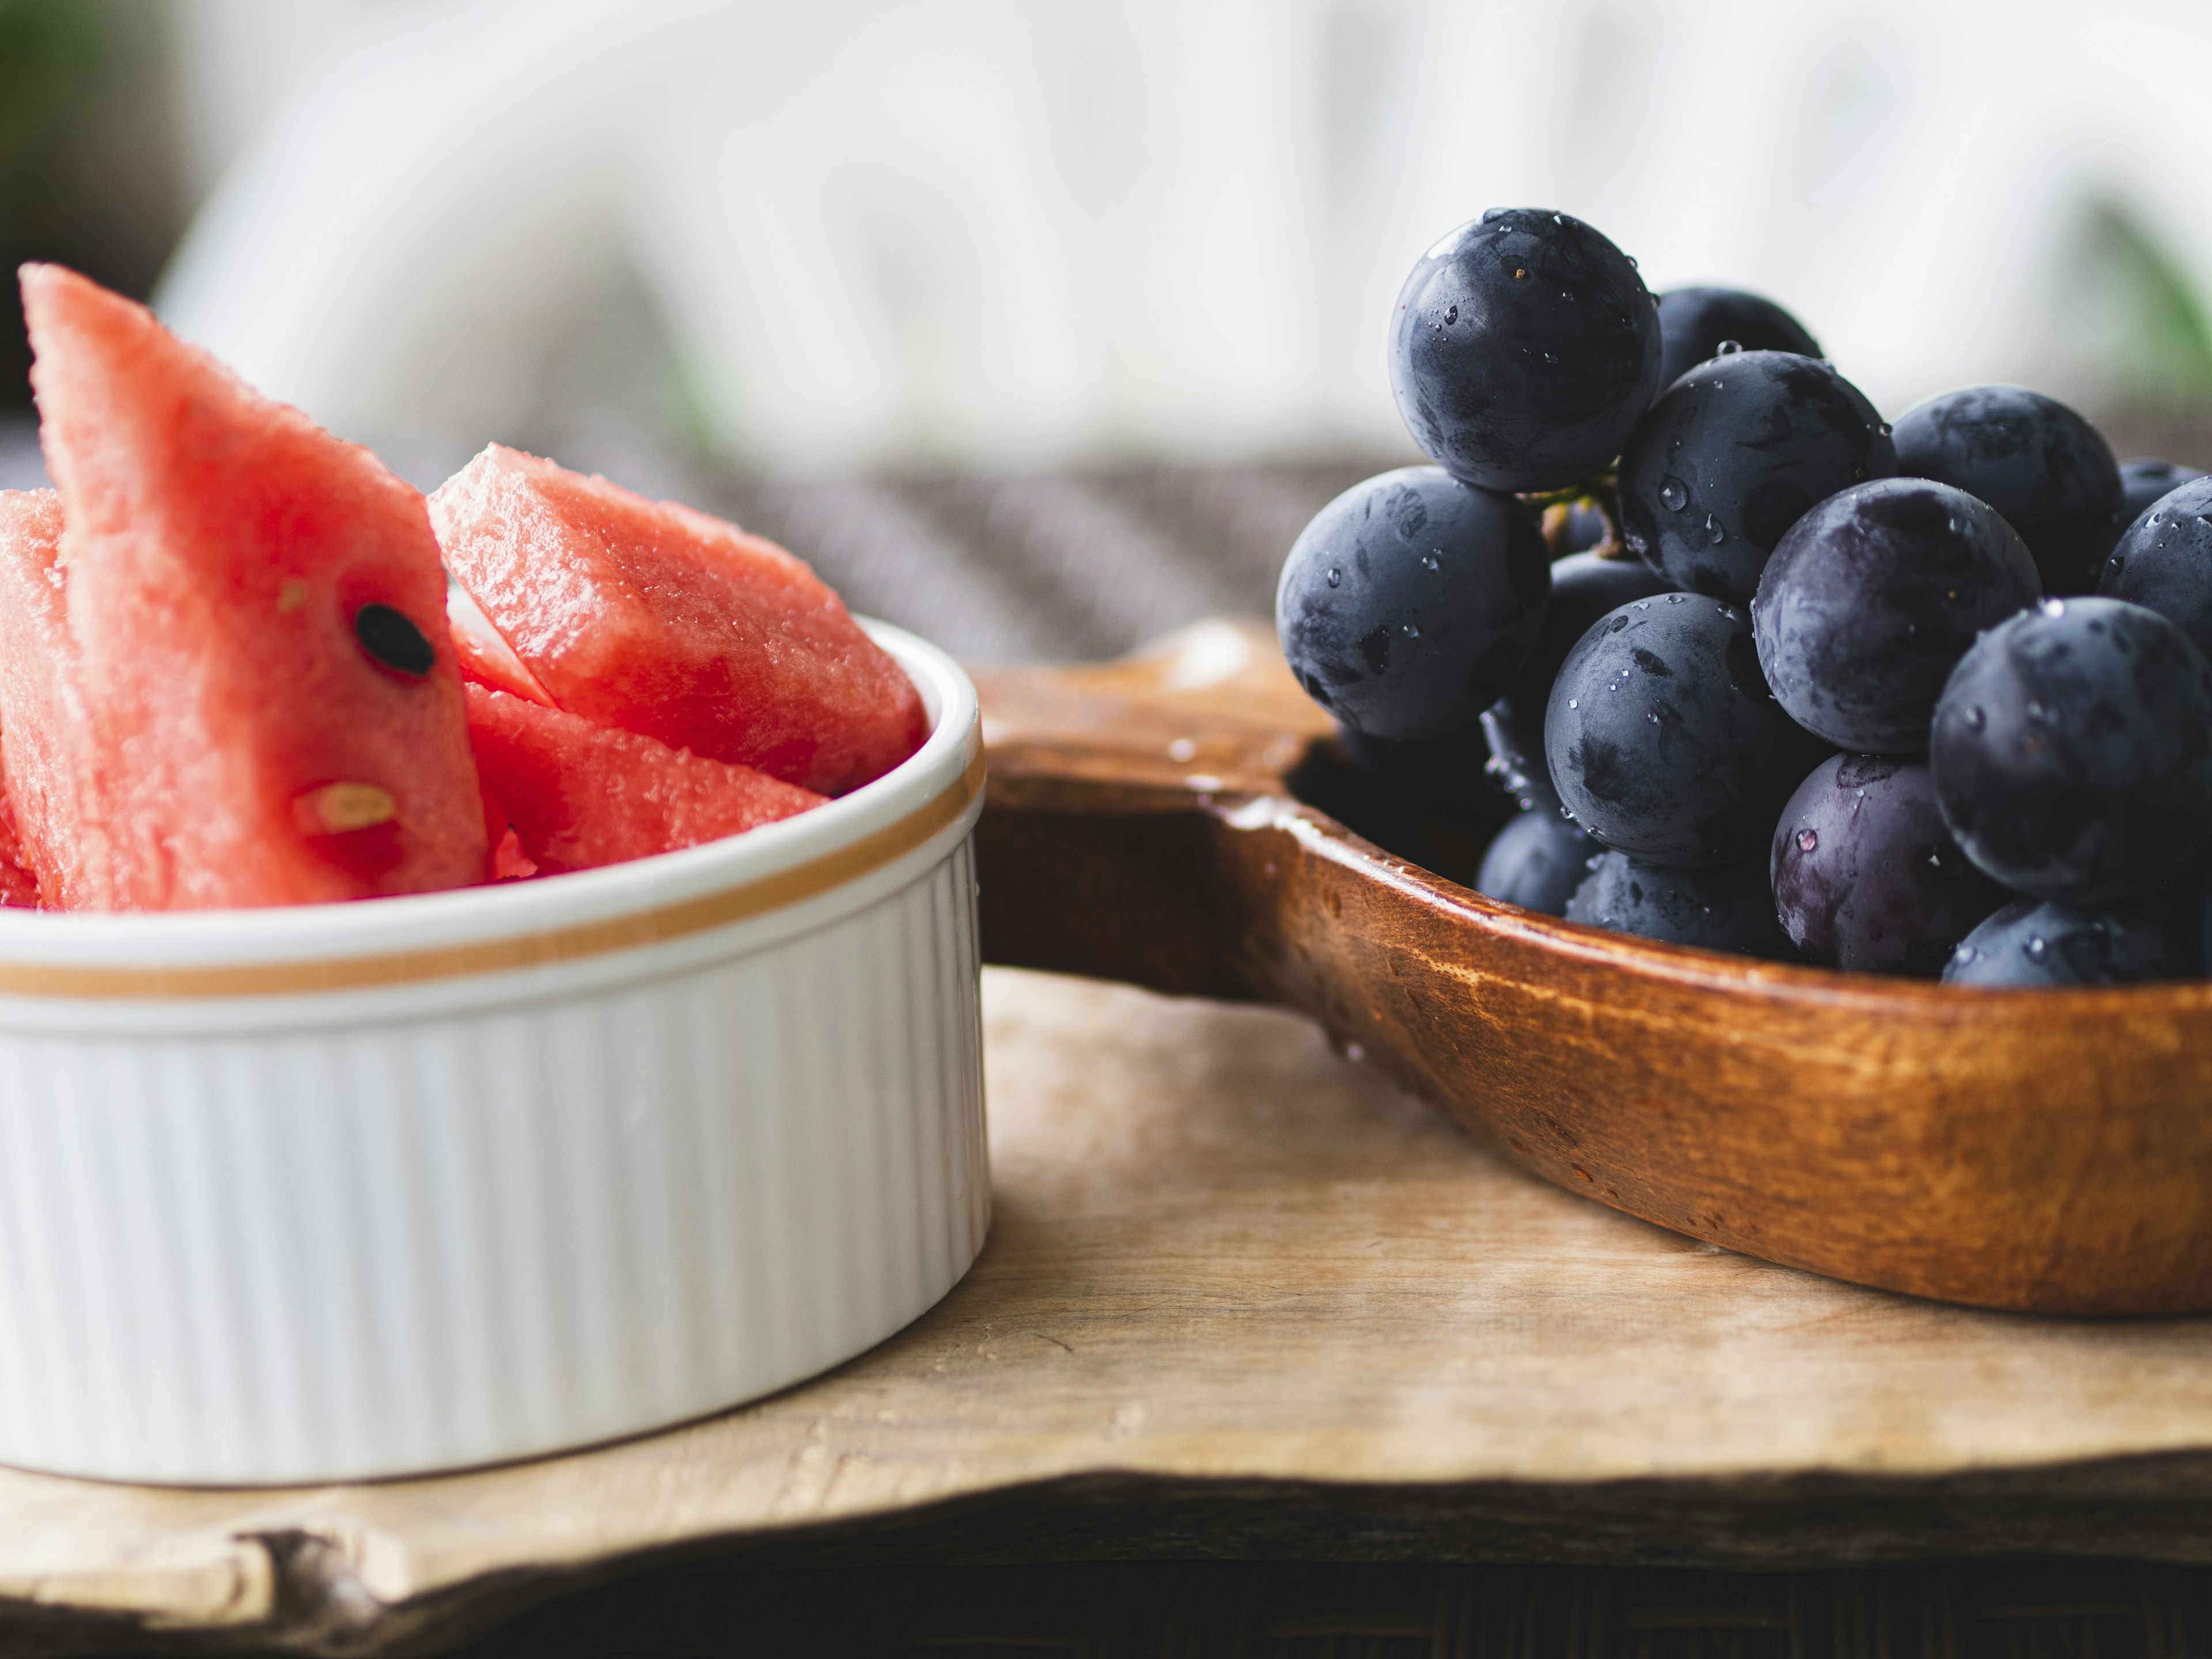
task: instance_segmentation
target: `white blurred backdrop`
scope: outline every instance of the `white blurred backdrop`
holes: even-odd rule
[[[898,466],[1052,467],[1153,456],[1214,463],[1404,448],[1382,368],[1384,328],[1402,274],[1440,232],[1494,204],[1554,206],[1589,219],[1638,258],[1653,287],[1712,281],[1761,290],[1793,309],[1885,411],[1972,380],[2017,380],[2085,402],[2203,398],[2212,387],[2200,295],[2212,288],[2212,184],[2202,93],[2186,65],[2207,35],[2206,8],[2174,0],[177,0],[178,118],[199,210],[156,293],[165,315],[260,383],[432,483],[489,438],[530,442],[584,425],[696,447],[747,469],[810,475]]]

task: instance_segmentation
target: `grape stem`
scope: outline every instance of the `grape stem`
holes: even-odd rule
[[[1565,544],[1571,512],[1578,505],[1595,512],[1606,527],[1606,537],[1590,550],[1599,557],[1622,560],[1631,557],[1621,532],[1618,492],[1618,465],[1615,462],[1583,482],[1555,491],[1523,493],[1519,498],[1540,512],[1544,538],[1552,559],[1559,559],[1569,550]]]

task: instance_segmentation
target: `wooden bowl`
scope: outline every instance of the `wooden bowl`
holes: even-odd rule
[[[1163,992],[1284,1003],[1321,1019],[1347,1053],[1381,1065],[1516,1163],[1566,1188],[1692,1237],[1849,1280],[1977,1306],[2046,1312],[2131,1314],[2212,1310],[2212,982],[2063,991],[1969,989],[1753,961],[1584,927],[1491,901],[1462,884],[1507,803],[1438,814],[1357,778],[1261,627],[1209,622],[1130,659],[1086,667],[978,671],[991,778],[978,843],[986,959],[1127,981]]]

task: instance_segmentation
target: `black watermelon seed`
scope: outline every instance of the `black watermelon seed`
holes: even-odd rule
[[[413,622],[398,610],[378,603],[361,606],[354,617],[354,631],[363,649],[377,661],[400,672],[416,677],[428,674],[435,661],[434,647]]]

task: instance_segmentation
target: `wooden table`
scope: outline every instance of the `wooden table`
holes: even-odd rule
[[[785,1561],[877,1557],[1014,1559],[1158,1553],[1755,1564],[2034,1552],[2212,1560],[2212,1321],[2065,1322],[1980,1314],[1853,1288],[1685,1241],[1519,1175],[1288,1015],[993,969],[985,995],[997,1220],[983,1258],[945,1304],[890,1341],[829,1376],[707,1422],[563,1458],[429,1480],[289,1492],[151,1491],[0,1472],[0,1632],[61,1623],[116,1645],[195,1632],[308,1651],[360,1651],[445,1638],[592,1574],[690,1549]]]

